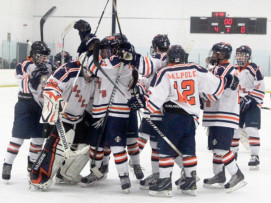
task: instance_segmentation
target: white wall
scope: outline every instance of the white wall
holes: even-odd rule
[[[257,64],[261,65],[264,73],[271,72],[268,68],[270,65],[271,45],[270,24],[271,15],[270,11],[271,5],[271,1],[263,0],[227,0],[229,1],[221,0],[117,0],[118,14],[119,14],[122,31],[135,46],[138,51],[144,54],[148,51],[151,41],[155,34],[160,33],[167,33],[173,45],[174,44],[185,44],[186,40],[194,39],[196,42],[189,59],[202,64],[209,50],[213,44],[222,41],[230,42],[235,50],[239,46],[243,44],[249,44],[253,50],[253,59]],[[107,0],[34,0],[0,0],[7,7],[13,5],[17,5],[17,10],[27,7],[25,12],[18,13],[22,19],[13,16],[14,20],[7,19],[1,24],[5,24],[4,29],[2,29],[0,37],[5,39],[7,30],[11,31],[11,26],[17,29],[12,31],[17,38],[25,40],[27,38],[22,36],[23,30],[21,25],[24,18],[30,20],[33,13],[33,20],[28,29],[27,36],[33,40],[40,40],[39,21],[42,15],[53,6],[57,6],[57,10],[53,17],[46,22],[45,27],[44,36],[46,43],[54,43],[53,53],[61,51],[56,44],[61,42],[61,33],[69,23],[75,20],[82,19],[87,20],[91,25],[94,33],[99,19]],[[190,34],[190,16],[211,16],[212,11],[223,11],[232,17],[268,17],[267,35],[209,34]],[[112,4],[110,0],[99,29],[97,33],[98,37],[102,38],[111,33],[111,24]],[[79,37],[76,30],[72,30],[66,37],[65,45],[67,50],[74,56],[76,55],[76,50],[79,43]],[[8,8],[9,12],[5,12],[1,17],[1,21],[5,15],[10,14],[12,9]]]

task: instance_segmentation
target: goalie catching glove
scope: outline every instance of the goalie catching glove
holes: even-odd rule
[[[44,104],[42,112],[41,121],[39,122],[43,123],[47,123],[51,125],[55,125],[56,121],[61,117],[64,112],[65,107],[66,103],[61,96],[59,96],[56,92],[52,91],[44,91],[43,95],[44,97]]]

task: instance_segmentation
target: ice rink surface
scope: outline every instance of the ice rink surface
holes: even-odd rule
[[[203,188],[202,183],[203,179],[212,176],[212,153],[207,150],[207,136],[204,128],[200,127],[197,129],[196,142],[197,140],[198,176],[202,179],[197,184],[198,189],[196,197],[182,195],[177,189],[175,185],[173,185],[173,198],[154,197],[149,196],[148,192],[139,189],[139,184],[132,172],[130,172],[130,177],[132,186],[129,194],[126,194],[121,190],[120,183],[112,156],[110,162],[110,170],[107,179],[94,187],[83,188],[79,185],[74,186],[54,185],[46,192],[37,191],[33,188],[29,190],[27,171],[26,172],[29,140],[25,141],[14,163],[10,182],[7,185],[1,178],[0,183],[0,203],[28,203],[32,202],[39,203],[109,203],[113,202],[120,203],[146,202],[150,203],[165,202],[191,202],[195,203],[199,202],[203,203],[208,202],[229,202],[233,203],[238,202],[251,202],[255,203],[260,202],[271,202],[271,110],[262,110],[262,128],[260,131],[261,140],[260,159],[261,162],[259,171],[250,171],[247,165],[250,157],[249,153],[241,144],[238,160],[238,164],[244,174],[248,184],[243,188],[228,194],[223,190]],[[0,88],[0,123],[1,128],[0,155],[1,172],[4,158],[11,135],[12,126],[14,114],[14,106],[17,100],[17,87],[11,88]],[[145,177],[151,173],[150,156],[151,151],[148,143],[141,155],[141,164],[144,169]],[[173,172],[173,184],[175,180],[179,178],[180,170],[176,165]],[[268,93],[265,98],[264,106],[271,107],[270,96]],[[89,172],[89,163],[81,173],[86,176]]]

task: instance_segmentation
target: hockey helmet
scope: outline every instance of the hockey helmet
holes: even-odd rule
[[[168,36],[164,34],[158,34],[153,38],[152,43],[152,45],[150,49],[150,52],[153,57],[154,57],[157,49],[157,47],[160,51],[165,52],[167,51],[170,45],[170,42]]]
[[[244,66],[246,64],[247,64],[251,57],[252,51],[250,47],[246,45],[244,45],[240,46],[240,47],[236,49],[236,53],[235,58],[237,65]]]
[[[181,47],[183,46],[177,45],[174,45],[170,46],[167,52],[167,57],[168,63],[176,63],[174,64],[184,63],[185,61],[185,52],[183,48]]]
[[[34,59],[34,63],[37,65],[38,65],[45,62],[49,62],[49,56],[51,52],[50,48],[49,48],[45,42],[40,41],[36,41],[31,45],[30,56]]]

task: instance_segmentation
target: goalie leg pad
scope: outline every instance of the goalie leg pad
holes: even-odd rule
[[[63,179],[66,183],[71,184],[76,184],[80,182],[82,177],[80,174],[83,169],[89,160],[89,152],[88,152],[84,154],[83,155],[67,159],[66,159],[64,164],[61,168],[60,173],[63,177]],[[79,144],[77,150],[80,150],[86,146],[86,144]]]
[[[59,141],[59,137],[53,134],[48,138],[48,139],[44,148],[38,159],[32,168],[32,170],[30,174],[30,184],[34,186],[37,189],[45,190],[49,188],[52,182],[52,179],[63,162],[64,160],[64,155],[63,148]]]

